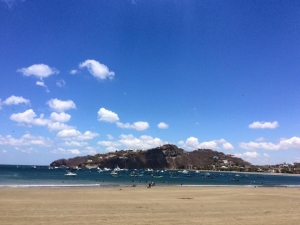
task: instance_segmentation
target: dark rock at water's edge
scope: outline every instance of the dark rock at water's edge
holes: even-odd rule
[[[233,166],[237,168],[243,168],[251,166],[251,164],[237,157],[208,149],[200,149],[190,152],[188,152],[174,145],[168,144],[159,147],[147,150],[120,150],[104,154],[97,154],[93,156],[86,156],[67,159],[60,159],[51,163],[50,166],[65,167],[104,167],[113,168],[117,166],[121,168],[134,169],[152,168],[155,169],[181,169],[185,168],[192,169],[215,169],[228,166]]]

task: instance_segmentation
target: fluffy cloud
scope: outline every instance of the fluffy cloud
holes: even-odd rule
[[[62,78],[60,81],[59,79],[56,83],[57,86],[60,87],[64,87],[66,83]]]
[[[274,129],[278,127],[279,125],[280,124],[276,121],[272,122],[265,122],[261,121],[263,122],[256,121],[249,125],[249,128],[254,129]]]
[[[82,151],[82,153],[89,155],[94,155],[98,152],[96,152],[96,148],[88,146],[89,147],[85,147]]]
[[[65,113],[59,113],[53,112],[50,117],[52,119],[46,119],[44,118],[44,114],[41,114],[38,118],[36,114],[32,109],[29,109],[22,113],[18,113],[10,115],[10,119],[17,122],[21,124],[26,124],[30,126],[34,125],[37,126],[47,126],[49,130],[59,130],[70,129],[74,129],[74,127],[65,124],[61,122],[67,122],[70,118],[71,116]]]
[[[66,146],[73,146],[82,147],[88,145],[88,143],[86,142],[70,141],[70,142],[67,141],[63,144]]]
[[[7,8],[11,8],[9,9],[13,8],[13,6],[20,2],[24,2],[26,0],[0,0],[3,2],[9,7]]]
[[[118,127],[125,129],[134,129],[138,131],[142,131],[148,129],[149,127],[149,126],[148,122],[145,122],[140,121],[136,122],[132,123],[134,124],[124,123],[126,124],[119,122],[116,123]]]
[[[103,146],[112,147],[116,147],[121,145],[121,144],[117,142],[107,141],[100,141],[96,143]]]
[[[109,151],[116,150],[116,148],[114,147],[120,146],[124,146],[125,148],[134,149],[145,149],[154,148],[164,144],[166,144],[166,142],[164,142],[160,139],[151,137],[152,136],[143,135],[138,138],[130,134],[131,135],[126,135],[122,134],[117,141],[113,142],[111,141],[99,141],[98,144],[104,146],[108,147],[107,150]]]
[[[27,146],[34,145],[39,146],[48,147],[52,146],[52,142],[50,139],[42,137],[43,136],[36,136],[28,134],[24,134],[20,139],[16,139],[14,138],[10,135],[5,136],[5,137],[0,135],[0,145],[20,146]]]
[[[77,155],[80,154],[80,151],[77,149],[71,149],[66,151],[71,152],[69,153]]]
[[[31,109],[29,109],[22,113],[11,114],[10,119],[19,123],[24,124],[24,123],[30,125],[45,126],[51,121],[47,119],[44,119],[44,114],[41,114],[39,118],[36,118],[37,116],[33,110]]]
[[[230,143],[223,139],[210,141],[206,142],[199,143],[198,138],[193,137],[189,137],[184,143],[184,141],[180,141],[178,144],[185,148],[192,149],[192,150],[197,149],[218,149],[233,150],[234,148]]]
[[[21,72],[23,75],[28,76],[34,76],[41,79],[45,78],[53,74],[56,74],[60,72],[54,68],[50,68],[48,65],[42,64],[35,64],[31,66],[30,66],[27,68],[22,68],[17,70],[17,72]]]
[[[47,102],[47,103],[51,109],[58,112],[62,112],[70,109],[76,109],[76,107],[75,103],[71,100],[64,101],[54,98],[56,99],[52,99]]]
[[[105,135],[107,136],[108,140],[113,140],[115,138],[111,135],[109,134]]]
[[[65,130],[74,129],[74,127],[60,122],[51,122],[47,124],[48,129],[51,131]]]
[[[82,150],[81,151],[75,148],[76,149],[68,149],[60,148],[54,149],[51,151],[50,152],[54,154],[63,154],[67,155],[68,154],[77,155],[82,154],[87,155],[85,154],[92,155],[96,154],[96,149],[92,147],[86,147]]]
[[[62,148],[58,148],[56,149],[51,150],[53,151],[49,151],[53,154],[69,154],[78,155],[82,153],[77,149],[68,149],[70,150]]]
[[[250,152],[240,153],[235,154],[236,157],[243,158],[256,158],[260,157],[260,154],[255,151],[254,152]]]
[[[116,123],[114,122],[119,121],[119,118],[117,114],[111,111],[104,108],[100,108],[98,112],[98,120],[101,121],[112,123]]]
[[[109,71],[109,69],[106,65],[102,64],[95,60],[89,59],[91,60],[87,60],[79,64],[79,68],[87,68],[88,70],[93,76],[102,80],[107,79],[105,78],[113,79],[115,73],[111,71]]]
[[[57,138],[58,137],[62,139],[71,140],[88,140],[92,139],[97,136],[99,136],[99,134],[91,132],[92,131],[87,131],[82,134],[80,131],[73,129],[64,129],[66,130],[62,130],[57,134]]]
[[[75,70],[71,70],[70,73],[72,75],[76,75],[74,74],[78,73],[78,71],[74,69]]]
[[[120,118],[119,120],[118,114],[115,113],[115,112],[108,110],[104,108],[100,108],[98,112],[98,120],[101,121],[112,123],[116,123],[117,126],[123,129],[134,129],[140,131],[141,131],[145,130],[149,128],[149,126],[148,122],[139,121],[135,122],[132,124],[119,122]]]
[[[293,137],[289,139],[283,139],[279,141],[280,142],[275,144],[271,142],[249,142],[247,143],[243,142],[239,144],[240,148],[246,149],[249,150],[259,149],[272,150],[280,150],[295,149],[300,150],[300,138],[298,137]]]
[[[59,113],[55,112],[52,112],[50,116],[51,120],[59,122],[68,122],[70,120],[71,116],[71,115],[68,114],[63,112]]]
[[[30,100],[26,99],[21,96],[15,96],[13,95],[11,96],[4,101],[3,100],[2,104],[7,105],[13,105],[26,104],[30,104]]]
[[[129,148],[143,149],[147,149],[157,147],[161,145],[165,144],[163,141],[158,138],[154,138],[150,136],[144,135],[143,135],[138,138],[137,138],[132,135],[121,135],[120,138],[120,140],[118,141],[120,144],[125,146]]]
[[[115,151],[120,149],[113,147],[108,147],[105,149],[109,152],[115,152]]]
[[[157,128],[164,129],[168,129],[169,125],[163,122],[160,122],[157,126],[159,127]]]
[[[37,80],[36,85],[44,87],[46,90],[46,92],[50,92],[48,88],[43,81],[38,81]]]

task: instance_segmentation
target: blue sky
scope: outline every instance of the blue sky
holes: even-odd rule
[[[17,0],[0,0],[0,164],[21,164],[46,165],[57,159],[114,151],[118,149],[147,149],[169,143],[175,144],[189,151],[201,148],[207,148],[238,156],[254,164],[269,164],[300,161],[300,77],[300,1],[191,1],[163,0],[159,1],[137,0],[111,1]]]

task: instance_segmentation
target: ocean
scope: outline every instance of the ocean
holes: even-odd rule
[[[96,169],[84,169],[76,171],[71,171],[77,175],[75,176],[66,176],[67,172],[65,168],[50,168],[46,166],[34,166],[0,165],[0,187],[96,187],[125,186],[147,186],[151,183],[157,185],[162,185],[166,186],[170,185],[213,186],[241,186],[250,187],[254,186],[263,187],[300,187],[300,176],[281,174],[262,174],[258,173],[252,174],[247,173],[225,172],[190,171],[186,174],[174,170],[149,172],[142,170],[131,170],[119,172],[114,178],[111,174],[111,171],[104,172],[100,172]]]

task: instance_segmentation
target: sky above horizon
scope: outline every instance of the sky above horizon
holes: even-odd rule
[[[41,0],[0,0],[0,164],[48,165],[56,159],[96,154],[125,149],[151,149],[170,142],[188,151],[199,149],[210,149],[234,155],[257,165],[300,162],[300,77],[300,1],[272,1],[162,0],[87,1]]]

